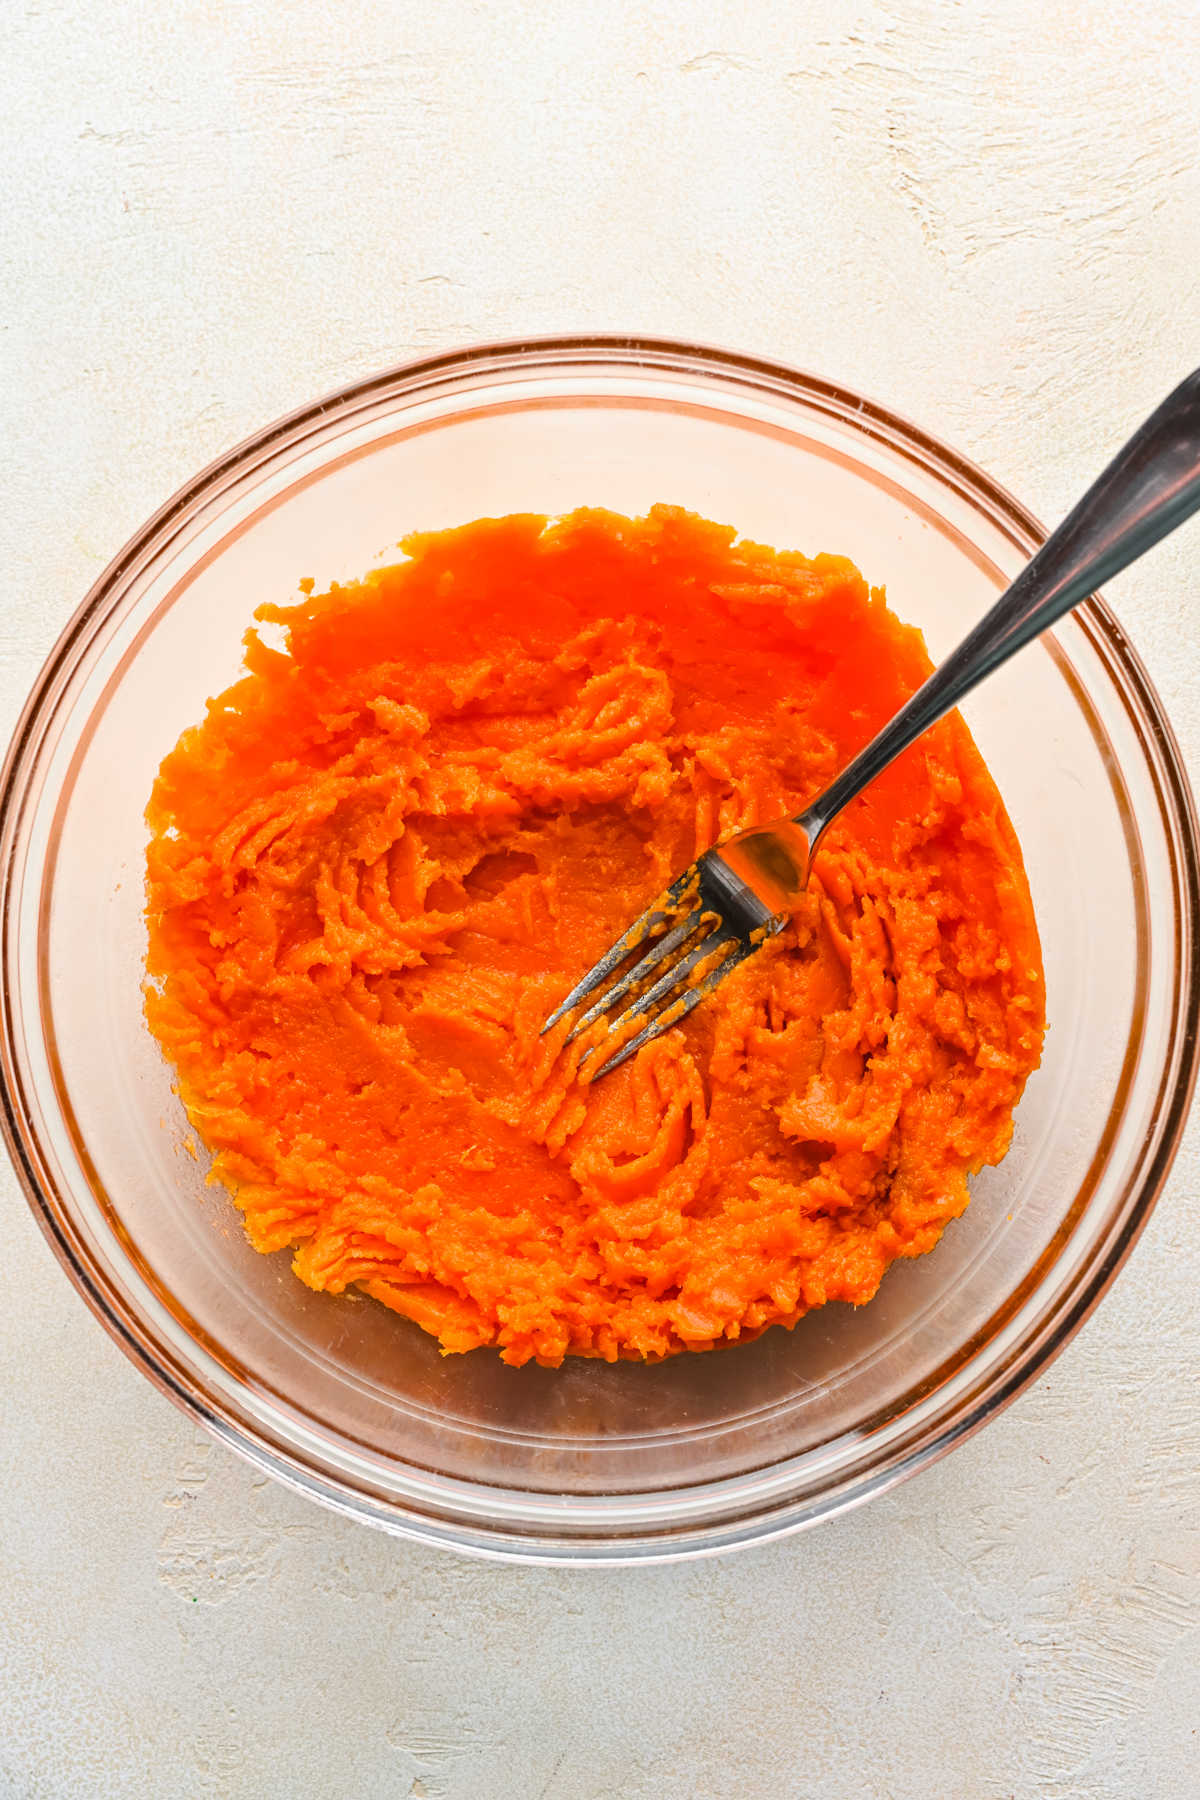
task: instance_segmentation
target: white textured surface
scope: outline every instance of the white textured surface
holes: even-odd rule
[[[492,335],[593,327],[657,331],[755,349],[857,384],[973,454],[1044,516],[1056,515],[1134,421],[1200,356],[1200,38],[1195,7],[1049,0],[739,0],[734,3],[433,0],[7,0],[0,23],[0,710],[5,733],[51,641],[104,561],[179,481],[252,428],[332,385],[413,353]],[[188,1425],[112,1347],[52,1261],[6,1168],[0,1179],[6,1294],[0,1324],[0,1787],[4,1800],[201,1796],[478,1800],[1027,1800],[1193,1800],[1200,1791],[1200,1155],[1194,1128],[1151,1225],[1111,1297],[1047,1376],[983,1434],[894,1495],[814,1533],[727,1561],[593,1575],[478,1565],[376,1537],[280,1493]],[[1113,597],[1200,769],[1198,527],[1113,587]]]

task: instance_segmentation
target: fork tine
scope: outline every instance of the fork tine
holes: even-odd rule
[[[689,989],[676,1004],[665,1008],[662,1012],[610,1057],[592,1074],[588,1076],[589,1082],[609,1073],[634,1056],[643,1045],[655,1039],[686,1018],[704,996],[702,989]]]
[[[588,1075],[589,1083],[611,1072],[633,1056],[646,1044],[683,1021],[699,1003],[710,994],[732,969],[754,952],[758,944],[739,942],[735,939],[725,939],[738,943],[734,953],[722,959],[718,966],[673,1004],[666,1007],[636,1035],[625,1043],[595,1071]]]
[[[697,870],[694,863],[667,888],[592,967],[544,1022],[540,1035],[544,1035],[580,1001],[590,994],[615,971],[630,953],[652,933],[656,925],[665,925],[678,909],[686,893],[697,880]]]
[[[645,993],[641,995],[609,1024],[609,1036],[624,1025],[648,1011],[659,1001],[667,998],[673,992],[686,989],[687,978],[696,966],[726,945],[736,942],[736,938],[719,920],[714,928],[703,936],[696,946],[668,969]],[[579,1067],[604,1047],[602,1040],[581,1056]]]
[[[623,977],[600,996],[575,1024],[564,1041],[564,1047],[585,1031],[590,1024],[648,974],[650,970],[691,937],[702,921],[703,913],[698,909],[659,939],[637,960]]]

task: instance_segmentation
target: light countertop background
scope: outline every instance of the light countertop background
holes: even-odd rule
[[[709,0],[7,0],[0,12],[0,728],[6,736],[43,657],[90,583],[136,525],[197,467],[285,409],[394,360],[490,336],[593,328],[658,332],[758,351],[860,387],[967,451],[1044,517],[1056,517],[1136,421],[1200,358],[1200,9],[1044,0]],[[1193,1128],[1151,1224],[1107,1302],[1041,1382],[973,1441],[892,1495],[814,1532],[727,1560],[591,1574],[468,1563],[344,1523],[273,1487],[194,1428],[120,1356],[54,1264],[5,1165],[0,1180],[0,1793],[4,1800],[225,1797],[302,1800],[1195,1800],[1200,1791],[1200,1138]],[[1109,593],[1200,771],[1200,527],[1193,525]]]

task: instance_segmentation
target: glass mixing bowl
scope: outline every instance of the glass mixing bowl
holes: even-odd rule
[[[205,1186],[171,1076],[142,1019],[144,807],[160,758],[239,668],[241,634],[258,602],[294,598],[297,579],[357,576],[408,532],[516,510],[559,513],[586,502],[637,514],[658,499],[683,504],[775,546],[848,553],[943,656],[1040,541],[1037,523],[975,468],[878,406],[824,382],[751,359],[655,341],[584,339],[485,347],[412,364],[355,385],[272,426],[211,467],[150,520],[102,577],[60,640],[23,715],[3,772],[2,1067],[7,1141],[31,1203],[70,1276],[109,1330],[161,1389],[253,1462],[306,1494],[383,1528],[485,1554],[606,1563],[707,1552],[796,1529],[879,1492],[956,1443],[1004,1404],[1060,1349],[1111,1281],[1162,1186],[1183,1123],[1196,1063],[1197,830],[1184,772],[1157,698],[1109,610],[1093,600],[988,682],[964,709],[1023,843],[1044,946],[1050,1023],[1044,1061],[1021,1102],[1011,1155],[974,1182],[972,1206],[928,1258],[894,1267],[867,1308],[833,1305],[745,1346],[650,1366],[573,1361],[559,1370],[505,1368],[491,1351],[444,1358],[432,1339],[371,1301],[312,1294],[291,1275],[288,1258],[251,1252],[227,1194]]]

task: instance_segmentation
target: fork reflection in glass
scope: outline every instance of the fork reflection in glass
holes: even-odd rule
[[[797,817],[746,829],[700,856],[602,956],[545,1021],[543,1034],[579,1008],[564,1044],[603,1024],[605,1030],[580,1058],[580,1071],[606,1049],[609,1053],[588,1075],[591,1080],[612,1070],[688,1015],[735,968],[785,925],[805,884],[819,839],[832,820],[902,752],[1001,664],[1200,508],[1200,374],[1198,369],[1175,389],[1129,441],[979,623],[819,797]]]

